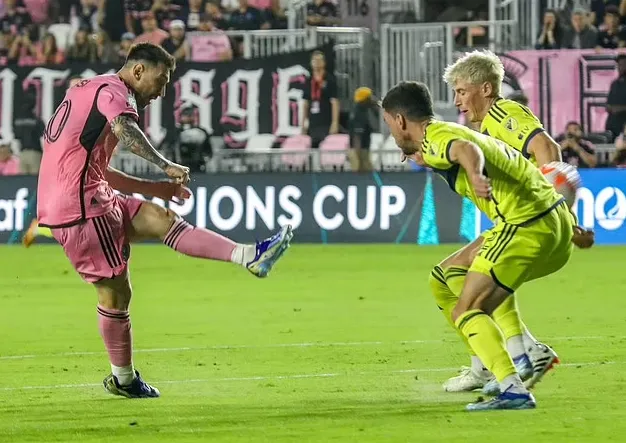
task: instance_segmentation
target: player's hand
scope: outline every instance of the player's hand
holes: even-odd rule
[[[153,188],[153,196],[160,198],[166,201],[180,201],[185,200],[191,197],[191,191],[186,187],[183,184],[170,181],[163,181],[161,182],[155,182]]]
[[[166,175],[171,178],[177,183],[185,185],[189,182],[189,175],[190,171],[188,167],[182,166],[175,163],[171,163],[163,169]]]
[[[579,226],[575,226],[572,241],[576,246],[582,249],[587,249],[593,246],[595,242],[595,235],[593,231],[585,229]]]
[[[477,196],[483,198],[490,199],[491,197],[492,188],[489,179],[482,174],[475,174],[470,176],[470,180]]]

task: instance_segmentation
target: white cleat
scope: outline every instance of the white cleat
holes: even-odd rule
[[[478,374],[469,367],[463,366],[458,376],[449,378],[443,385],[444,392],[469,392],[474,390],[483,388],[490,380],[493,376],[488,372],[483,370],[483,374]]]
[[[529,348],[527,352],[533,366],[533,375],[524,383],[526,388],[529,389],[533,388],[544,376],[547,372],[554,368],[554,366],[560,362],[558,356],[554,350],[545,344],[537,343],[535,347]]]

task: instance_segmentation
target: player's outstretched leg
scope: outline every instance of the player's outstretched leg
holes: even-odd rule
[[[44,227],[40,227],[37,219],[33,219],[29,227],[22,238],[23,245],[27,248],[31,246],[39,235],[48,238],[54,238],[50,229]]]
[[[497,379],[501,392],[499,396],[489,401],[473,403],[466,406],[469,411],[504,409],[529,409],[537,407],[534,397],[529,393],[521,379],[505,346],[504,338],[499,328],[490,316],[493,312],[510,294],[489,276],[476,272],[468,272],[464,287],[458,303],[453,310],[453,318],[456,325],[467,338],[470,345],[481,360]]]
[[[132,227],[134,231],[131,237],[135,240],[143,238],[158,238],[166,245],[175,250],[188,256],[236,263],[244,267],[254,275],[260,278],[266,277],[290,245],[293,233],[290,225],[283,227],[274,235],[253,245],[239,244],[215,232],[206,229],[193,226],[178,216],[172,211],[161,207],[150,202],[144,202],[141,206],[132,220]]]
[[[146,383],[134,368],[132,358],[132,334],[130,318],[128,308],[132,292],[128,274],[124,271],[124,274],[114,278],[102,280],[94,284],[98,293],[98,305],[97,309],[99,330],[108,353],[111,365],[111,374],[104,379],[103,384],[106,391],[112,394],[129,398],[152,398],[161,396],[159,390]]]

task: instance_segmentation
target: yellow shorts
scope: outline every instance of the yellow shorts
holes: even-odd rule
[[[469,270],[471,272],[478,272],[491,276],[498,285],[510,292],[517,290],[523,283],[552,274],[562,268],[568,261],[573,250],[572,238],[575,221],[566,204],[562,203],[544,216],[528,225],[520,226],[512,225],[505,222],[501,222],[483,234],[484,242]]]

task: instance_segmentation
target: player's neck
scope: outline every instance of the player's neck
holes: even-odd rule
[[[494,104],[500,97],[496,97],[490,98],[486,103],[484,109],[481,110],[479,114],[479,121],[482,122],[484,118],[485,118],[491,108]]]

